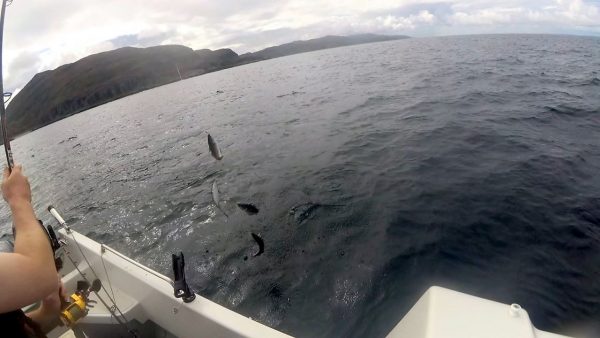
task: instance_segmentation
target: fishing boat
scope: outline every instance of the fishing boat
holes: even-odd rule
[[[52,227],[48,227],[56,258],[62,265],[60,272],[67,294],[71,296],[71,303],[61,314],[63,325],[54,329],[47,337],[225,337],[281,338],[290,336],[228,309],[194,293],[187,284],[185,277],[185,263],[182,255],[173,255],[173,277],[163,275],[141,264],[104,244],[95,241],[70,228],[55,208],[49,206],[49,210],[61,227],[55,236]],[[516,304],[508,305],[480,298],[433,285],[388,334],[388,338],[466,338],[470,337],[505,338],[564,338],[568,337],[537,330],[532,324],[526,310]]]

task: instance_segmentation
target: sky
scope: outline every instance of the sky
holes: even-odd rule
[[[344,35],[358,33],[400,34],[418,37],[466,34],[509,33],[537,33],[570,34],[600,36],[600,0],[534,0],[524,1],[502,0],[460,0],[438,1],[385,0],[119,0],[16,0],[7,8],[4,37],[3,66],[5,91],[17,92],[37,73],[70,63],[88,55],[125,46],[143,47],[168,44],[182,44],[195,49],[210,48],[231,48],[239,54],[295,40],[313,38],[331,34]]]

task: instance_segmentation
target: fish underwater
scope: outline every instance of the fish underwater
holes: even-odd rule
[[[339,204],[324,204],[313,202],[309,202],[293,206],[289,211],[289,215],[293,217],[297,224],[302,223],[311,217],[318,209],[327,208],[331,208],[342,207],[345,205]]]
[[[213,183],[212,188],[212,195],[213,201],[219,210],[227,217],[228,217],[227,213],[221,208],[220,201],[220,196],[217,184],[217,183],[216,179]]]
[[[247,203],[237,203],[237,205],[238,207],[249,215],[254,215],[260,212],[259,211],[259,210],[255,205]]]
[[[264,253],[264,242],[262,238],[258,235],[254,233],[251,233],[251,234],[253,238],[256,242],[258,244],[259,248],[258,252],[257,252],[252,256],[255,257],[256,257]]]

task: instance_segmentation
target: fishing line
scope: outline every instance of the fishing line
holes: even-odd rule
[[[116,299],[109,276],[105,265],[104,258],[103,259],[105,250],[104,245],[105,244],[101,244],[101,259],[102,263],[105,273],[112,295],[113,299]]]
[[[100,295],[99,292],[95,292],[98,298],[116,320],[120,324],[125,327],[130,334],[134,337],[138,337],[134,330],[130,329],[127,324],[128,320],[108,292],[108,290],[104,287],[104,283],[101,283],[101,288],[113,305],[109,306]],[[70,235],[78,249],[83,259],[84,259],[95,278],[99,279],[98,275],[93,268],[83,251],[76,238],[74,233],[58,212],[53,206],[49,206],[47,209],[60,225],[65,229],[66,233]],[[65,250],[67,256],[78,272],[84,279],[85,281],[89,283],[89,281],[83,272],[79,268],[70,255],[69,250]],[[124,321],[124,323],[114,311],[117,311]],[[112,284],[109,282],[112,292]],[[107,280],[108,278],[108,272],[107,274]]]
[[[81,255],[87,264],[91,272],[92,272],[96,279],[99,279],[98,275],[95,271],[92,266],[83,252],[83,251],[76,239],[72,231],[69,231],[72,238],[74,242],[78,248]],[[112,303],[114,307],[119,313],[119,315],[121,315],[126,322],[127,320],[126,318],[117,305],[114,299],[110,297],[110,295],[106,289],[103,284],[101,286],[103,291],[104,291],[109,299]],[[87,282],[87,280],[84,274],[78,269],[77,269],[82,276]],[[98,293],[98,297],[100,298],[100,296]],[[70,257],[71,261],[73,260]],[[110,307],[109,310],[110,312]]]
[[[129,329],[127,325],[118,318],[112,307],[107,304],[100,296],[98,292],[95,292],[98,298],[101,302],[108,310],[111,314],[111,316],[115,318],[119,324],[121,324],[128,332],[133,333],[131,334],[135,337],[137,336]],[[71,263],[75,268],[83,279],[89,284],[91,285],[89,281],[85,275],[79,268],[77,264],[70,255],[68,250],[64,250],[67,257]]]
[[[127,324],[128,321],[125,316],[117,305],[114,299],[110,295],[102,283],[101,286],[102,289],[106,294],[108,298],[111,302],[113,306],[109,306],[100,295],[99,292],[95,292],[98,298],[111,314],[120,325],[124,326],[128,333],[130,333],[133,337],[137,337],[137,335]],[[96,279],[100,279],[89,262],[82,249],[77,241],[73,232],[69,229],[67,232],[70,234],[74,242],[78,248],[80,252],[82,257],[85,261]],[[70,256],[68,251],[66,250],[67,256],[76,269],[83,278],[89,283],[89,281],[83,272],[79,269],[77,265],[74,261]],[[118,315],[114,312],[118,310]],[[124,319],[122,320],[118,317],[120,316]],[[107,277],[108,280],[108,274]]]

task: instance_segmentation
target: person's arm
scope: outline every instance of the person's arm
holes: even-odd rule
[[[40,307],[30,312],[26,313],[28,317],[38,324],[43,332],[48,333],[57,326],[60,322],[59,314],[61,309],[61,299],[66,302],[66,296],[64,292],[64,288],[59,275],[59,288],[42,300]]]
[[[0,253],[0,313],[12,311],[37,302],[58,289],[53,253],[47,235],[36,219],[31,203],[31,193],[28,180],[22,173],[22,166],[15,166],[10,174],[6,168],[2,184],[3,197],[11,208],[16,235],[14,249],[14,253]]]

